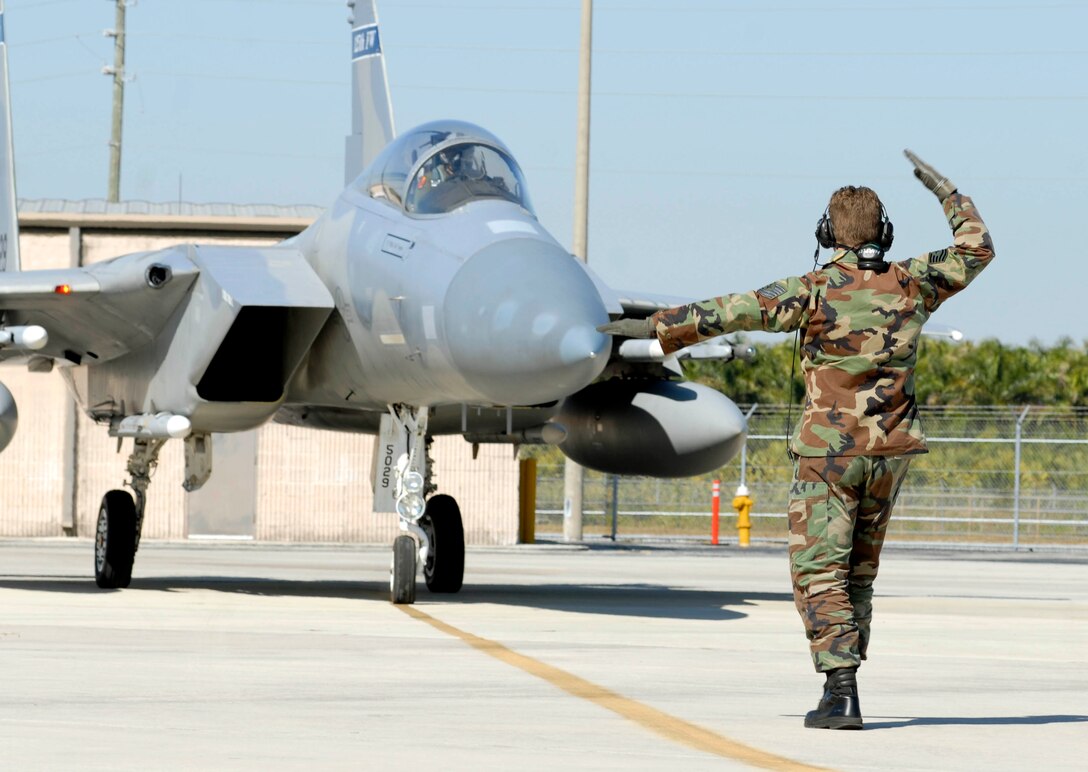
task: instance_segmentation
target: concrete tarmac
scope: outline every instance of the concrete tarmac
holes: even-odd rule
[[[418,603],[408,611],[387,603],[389,552],[385,547],[145,543],[138,556],[132,588],[100,592],[91,579],[92,544],[85,540],[0,541],[0,768],[25,770],[320,769],[563,770],[875,769],[960,770],[1083,769],[1088,762],[1088,558],[1078,555],[935,554],[887,550],[878,580],[873,643],[859,677],[866,731],[804,730],[801,716],[816,704],[822,681],[813,671],[790,593],[784,548],[579,548],[557,545],[469,550],[465,590],[454,596],[431,596],[420,582]]]

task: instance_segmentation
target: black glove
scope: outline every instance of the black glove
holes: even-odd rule
[[[957,191],[956,185],[943,176],[932,167],[925,163],[908,149],[904,149],[904,154],[915,167],[914,174],[924,185],[936,195],[939,201],[943,203],[948,197]]]
[[[623,318],[597,327],[597,331],[611,335],[630,338],[651,338],[656,337],[655,327],[650,317],[640,319]]]

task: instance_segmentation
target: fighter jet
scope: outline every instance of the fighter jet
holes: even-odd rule
[[[615,345],[595,327],[620,316],[644,316],[675,301],[614,291],[556,241],[535,217],[525,178],[509,147],[485,129],[464,121],[438,120],[395,135],[374,3],[358,2],[352,20],[353,134],[347,138],[346,187],[326,213],[303,232],[271,248],[182,245],[69,270],[19,272],[5,45],[0,42],[4,62],[0,207],[0,358],[39,371],[58,370],[80,407],[112,436],[130,442],[127,490],[105,491],[97,518],[94,558],[95,581],[103,589],[130,585],[153,468],[163,445],[174,438],[185,443],[184,489],[199,489],[212,474],[211,433],[247,431],[272,420],[296,426],[375,434],[374,510],[397,515],[402,533],[394,542],[390,589],[394,603],[414,602],[419,568],[430,591],[449,594],[462,588],[465,538],[458,503],[436,491],[430,476],[429,440],[436,435],[461,434],[470,442],[551,443],[586,467],[619,474],[689,476],[718,468],[737,453],[745,439],[745,419],[731,400],[713,389],[680,380],[676,357],[666,358],[652,341],[628,340]],[[0,444],[6,445],[16,429],[16,411],[10,392],[0,385]],[[747,351],[722,343],[689,348],[684,356],[728,359]]]

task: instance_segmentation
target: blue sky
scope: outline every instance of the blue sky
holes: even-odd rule
[[[599,0],[595,3],[589,260],[612,285],[698,297],[751,288],[810,269],[814,226],[832,190],[843,184],[869,184],[879,192],[897,229],[891,257],[902,259],[946,245],[951,240],[938,203],[913,178],[900,150],[909,146],[973,196],[994,235],[999,259],[968,291],[938,312],[934,321],[962,329],[972,339],[992,337],[1015,343],[1088,338],[1083,245],[1065,243],[1064,233],[1079,237],[1088,199],[1088,86],[1088,2],[705,0]],[[341,188],[343,143],[350,121],[347,8],[342,0],[141,0],[128,10],[128,70],[134,77],[126,92],[122,197],[167,202],[181,197],[198,202],[329,204]],[[478,122],[505,140],[523,165],[539,218],[561,243],[570,245],[580,0],[466,0],[460,3],[386,0],[379,12],[398,129],[447,116]],[[5,17],[13,87],[17,180],[22,198],[103,198],[106,192],[111,86],[101,67],[112,62],[112,41],[100,33],[113,25],[114,3],[106,0],[7,0]]]

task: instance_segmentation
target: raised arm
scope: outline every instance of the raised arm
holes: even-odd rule
[[[905,262],[905,268],[921,282],[928,312],[933,312],[947,299],[965,288],[994,258],[993,244],[988,231],[970,197],[960,194],[954,184],[908,150],[905,154],[915,167],[914,174],[930,190],[936,195],[941,203],[953,234],[953,245]]]

